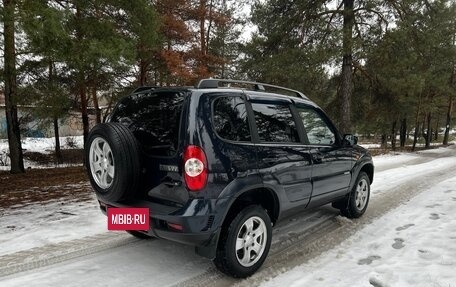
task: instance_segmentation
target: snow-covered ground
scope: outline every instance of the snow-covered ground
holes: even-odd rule
[[[106,232],[107,225],[106,218],[100,211],[94,194],[93,200],[88,202],[66,201],[52,201],[48,203],[40,204],[34,204],[15,209],[0,209],[0,256],[20,251],[71,240]]]
[[[106,232],[106,218],[101,212],[93,194],[93,200],[81,202],[73,201],[68,202],[52,201],[48,203],[29,205],[23,208],[0,210],[1,219],[0,224],[0,256],[27,249],[84,237]],[[380,170],[384,168],[391,169],[391,165],[395,168],[392,172],[389,170],[375,174],[373,190],[377,193],[389,189],[395,180],[406,180],[407,176],[418,175],[452,162],[450,159],[435,160],[413,168],[406,164],[421,157],[417,154],[402,153],[393,155],[389,154],[374,157],[375,168]],[[90,184],[86,183],[84,188],[91,189]],[[444,152],[448,149],[437,149]],[[399,175],[399,169],[403,169]]]
[[[38,152],[44,154],[49,154],[54,152],[55,146],[55,140],[54,136],[49,138],[24,138],[21,140],[23,152]],[[83,149],[83,136],[69,136],[67,137],[60,137],[60,143],[61,149]],[[6,139],[0,139],[0,170],[10,170],[9,162],[8,153],[9,155],[8,140]],[[56,167],[53,164],[49,165],[40,165],[35,162],[24,159],[24,168],[43,168]],[[66,166],[65,164],[60,166]]]
[[[332,250],[313,260],[279,276],[263,284],[262,287],[275,286],[373,286],[456,286],[456,215],[454,211],[456,207],[456,169],[454,177],[441,183],[433,188],[422,193],[399,208],[385,215],[355,234],[351,238]]]
[[[21,140],[23,151],[30,151],[44,153],[50,153],[54,151],[55,145],[55,140],[54,136],[49,138],[24,138]],[[80,149],[83,148],[83,136],[69,136],[67,137],[60,137],[60,144],[62,149],[67,149],[76,148]],[[0,139],[0,151],[4,151],[8,150],[8,139]]]
[[[407,203],[379,218],[338,246],[305,264],[266,282],[264,286],[370,286],[456,286],[456,232],[456,216],[453,211],[456,206],[456,161],[454,147],[409,154],[404,152],[373,157],[376,171],[372,188],[372,199],[395,191],[395,187],[425,176],[433,171],[454,172],[455,176],[424,192]],[[210,261],[194,255],[192,249],[179,244],[160,240],[138,242],[42,268],[0,278],[0,286],[79,286],[88,284],[92,286],[108,286],[141,285],[148,282],[155,286],[173,285],[195,276],[203,276],[211,266]],[[82,238],[106,232],[106,217],[100,212],[95,199],[88,202],[64,202],[52,201],[48,203],[30,205],[22,209],[0,210],[0,257],[19,251]]]

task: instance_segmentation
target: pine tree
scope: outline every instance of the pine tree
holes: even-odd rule
[[[23,1],[20,11],[20,21],[21,27],[27,36],[27,46],[25,50],[29,51],[30,55],[21,68],[22,72],[30,75],[30,79],[25,87],[22,87],[23,98],[34,104],[34,114],[45,123],[52,123],[55,140],[55,152],[56,160],[59,164],[63,162],[60,146],[59,123],[59,119],[67,116],[67,113],[70,108],[70,98],[69,93],[68,80],[65,67],[66,48],[69,41],[69,36],[64,28],[61,24],[64,20],[64,14],[59,10],[49,6],[45,2],[29,1]]]
[[[239,38],[241,34],[241,27],[245,25],[245,20],[241,18],[242,16],[235,14],[242,5],[239,1],[233,1],[221,0],[216,9],[216,11],[211,12],[213,20],[211,26],[212,28],[208,30],[207,44],[208,54],[214,55],[218,60],[209,66],[209,70],[215,77],[224,78],[235,78],[237,75],[236,64],[239,59],[239,56],[241,45]]]
[[[10,173],[23,173],[24,169],[23,156],[17,110],[17,90],[16,67],[15,27],[16,17],[16,0],[3,0],[2,12],[4,44],[4,80],[5,108],[7,124],[7,129],[9,148],[9,153],[11,161]]]
[[[119,3],[119,7],[126,14],[117,16],[122,27],[122,31],[130,42],[133,43],[136,51],[135,59],[137,63],[138,70],[137,75],[137,83],[142,86],[154,82],[150,77],[158,54],[161,48],[161,38],[159,33],[160,25],[161,25],[158,13],[156,11],[151,1],[144,0],[130,1],[121,0]]]
[[[455,14],[454,5],[445,0],[432,2],[428,6],[425,2],[415,1],[403,2],[400,7],[396,7],[398,15],[397,27],[389,31],[372,45],[372,49],[368,52],[366,68],[367,72],[370,76],[373,97],[372,114],[375,114],[375,120],[371,121],[381,123],[381,134],[388,134],[388,124],[390,122],[392,143],[394,143],[398,122],[402,122],[401,147],[405,142],[405,128],[407,121],[414,123],[414,136],[413,149],[415,148],[421,130],[425,130],[424,137],[428,148],[432,139],[432,129],[434,118],[437,123],[440,109],[448,95],[454,94],[449,84],[451,76],[452,67],[450,59],[455,59],[455,47],[450,40],[455,33],[455,26],[451,25]],[[416,5],[419,2],[424,5]]]

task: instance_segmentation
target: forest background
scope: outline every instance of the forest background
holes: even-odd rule
[[[24,120],[18,116],[18,106],[33,105],[33,117],[53,126],[56,140],[55,148],[56,158],[60,158],[59,123],[71,111],[78,111],[82,120],[84,138],[90,130],[89,114],[93,111],[96,122],[102,122],[118,98],[127,94],[139,86],[193,86],[201,79],[208,77],[251,80],[284,86],[302,91],[325,110],[343,133],[353,133],[369,138],[377,138],[384,147],[388,144],[393,150],[410,144],[413,150],[421,139],[428,148],[433,140],[449,144],[456,89],[456,2],[452,0],[363,0],[310,1],[290,0],[238,1],[224,0],[3,0],[0,6],[0,23],[2,27],[0,74],[5,103],[7,130],[0,138],[8,138],[11,173],[24,173],[23,154],[21,146],[21,126]],[[105,104],[105,109],[100,108],[100,102]]]

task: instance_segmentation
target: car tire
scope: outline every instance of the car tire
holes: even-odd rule
[[[119,123],[103,123],[95,126],[89,134],[85,148],[85,161],[90,181],[99,199],[108,202],[114,202],[119,201],[135,193],[139,184],[140,166],[139,146],[132,132],[125,126]]]
[[[219,241],[215,259],[213,261],[216,267],[222,272],[233,277],[240,278],[244,278],[253,274],[261,267],[267,256],[271,245],[272,227],[270,218],[264,208],[258,205],[250,205],[240,211],[222,230],[221,237]]]
[[[127,230],[126,232],[135,237],[139,239],[150,239],[154,237],[148,235],[141,232],[136,231],[132,230]]]
[[[367,208],[369,202],[370,196],[370,180],[368,176],[365,172],[360,172],[352,189],[348,196],[344,200],[338,201],[333,203],[333,207],[340,209],[342,215],[349,218],[358,218],[362,216],[365,212]]]

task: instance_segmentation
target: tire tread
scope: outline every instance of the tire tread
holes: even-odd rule
[[[108,122],[96,125],[90,132],[85,148],[85,160],[90,181],[98,196],[107,201],[120,201],[133,194],[137,191],[139,185],[141,165],[139,151],[140,153],[139,145],[131,131],[125,126],[119,123]],[[101,137],[107,141],[111,148],[114,157],[115,173],[113,185],[105,190],[99,188],[93,179],[90,171],[89,158],[89,149],[92,142],[96,137]]]
[[[223,273],[236,278],[244,278],[249,276],[256,272],[256,270],[260,268],[268,254],[271,242],[272,231],[271,222],[269,216],[265,210],[259,205],[254,204],[246,207],[239,212],[228,225],[223,228],[216,253],[216,256],[213,262],[217,269]],[[240,224],[242,224],[242,218],[251,212],[255,212],[266,219],[265,224],[270,226],[267,228],[268,238],[266,243],[267,245],[262,256],[263,258],[259,260],[256,264],[243,270],[238,269],[233,261],[237,259],[230,258],[229,252],[230,252],[227,242],[229,236],[235,234]]]

